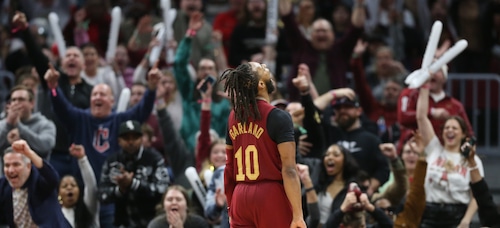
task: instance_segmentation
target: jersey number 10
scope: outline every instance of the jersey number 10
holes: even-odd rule
[[[243,154],[242,146],[241,148],[240,146],[235,154],[235,157],[237,161],[237,165],[238,171],[236,177],[236,181],[245,181],[245,176],[250,180],[256,180],[260,174],[258,158],[258,153],[257,148],[253,145],[248,145],[245,149]],[[246,162],[243,164],[243,160]]]

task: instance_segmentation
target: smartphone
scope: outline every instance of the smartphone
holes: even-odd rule
[[[465,156],[463,157],[468,158],[470,154],[470,151],[471,147],[475,146],[476,142],[476,141],[475,137],[469,137],[471,138],[466,138],[462,139],[461,144],[461,148],[460,146],[462,156]],[[467,141],[470,145],[471,146],[466,146],[464,145]]]
[[[207,83],[209,83],[213,86],[216,80],[214,76],[208,75],[199,90],[203,92],[205,92],[207,89]]]

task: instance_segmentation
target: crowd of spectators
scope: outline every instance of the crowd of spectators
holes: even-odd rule
[[[449,73],[500,73],[500,0],[278,0],[278,27],[273,33],[279,37],[274,43],[268,41],[268,0],[172,0],[172,39],[163,42],[155,38],[159,28],[165,27],[160,0],[19,0],[0,0],[0,168],[0,226],[23,227],[229,227],[223,176],[226,158],[227,119],[232,108],[218,76],[225,70],[250,61],[265,64],[273,73],[276,90],[271,96],[271,104],[288,112],[294,122],[297,151],[297,169],[302,183],[304,217],[309,227],[419,227],[468,227],[477,210],[482,226],[500,226],[498,214],[486,183],[482,164],[469,140],[475,136],[463,104],[444,91]],[[432,23],[438,19],[444,23],[435,58],[439,57],[458,39],[467,39],[469,46],[458,57],[435,73],[421,88],[409,89],[403,82],[408,73],[419,68]],[[112,21],[111,8],[121,6],[122,17],[116,50],[112,58],[106,58]],[[66,47],[63,51],[57,45],[48,18],[50,12],[56,12]],[[117,110],[124,89],[131,89],[125,110]],[[150,59],[159,45],[162,49],[158,60]],[[354,181],[363,193],[357,194],[351,187]],[[192,178],[199,179],[202,186],[192,186]],[[194,177],[187,171],[192,167],[199,173]]]

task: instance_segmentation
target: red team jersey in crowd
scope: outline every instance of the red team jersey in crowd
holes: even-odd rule
[[[417,89],[412,89],[406,88],[401,92],[400,97],[398,101],[398,121],[404,128],[401,132],[401,140],[405,140],[411,132],[413,130],[417,129],[416,112],[416,108],[419,92]],[[433,126],[435,134],[442,141],[442,128],[446,120],[437,119],[432,117],[430,113],[432,108],[443,108],[447,110],[451,116],[459,116],[464,119],[466,123],[469,130],[468,135],[474,135],[473,130],[463,106],[459,101],[447,95],[444,98],[437,102],[435,102],[433,98],[429,97],[429,112],[428,116]]]

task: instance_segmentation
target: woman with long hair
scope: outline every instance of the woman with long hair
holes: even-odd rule
[[[349,151],[341,145],[332,144],[323,155],[323,160],[316,163],[322,162],[324,164],[310,164],[310,167],[319,167],[319,169],[313,170],[309,175],[309,169],[307,165],[298,165],[299,175],[302,183],[305,189],[306,198],[309,215],[306,220],[308,227],[316,227],[324,225],[328,219],[331,213],[340,207],[347,193],[349,183],[353,182],[358,182],[361,175],[360,169],[356,161]]]
[[[78,163],[85,188],[81,191],[74,176],[68,175],[64,176],[60,181],[58,193],[62,211],[66,219],[71,225],[74,228],[90,228],[99,227],[99,215],[98,213],[99,209],[97,184],[93,170],[85,154],[85,148],[81,145],[76,145],[72,144],[69,150],[71,155],[78,159]]]
[[[429,88],[433,78],[419,89],[419,96],[417,102],[416,115],[419,132],[421,133],[428,164],[425,183],[426,207],[421,223],[421,227],[469,227],[471,220],[477,209],[477,204],[470,190],[470,174],[469,170],[478,168],[482,176],[484,172],[481,161],[475,156],[476,163],[476,167],[468,167],[467,160],[461,153],[462,142],[468,137],[467,133],[468,129],[464,120],[457,116],[451,116],[445,121],[442,132],[443,143],[440,142],[428,117],[429,111]]]

